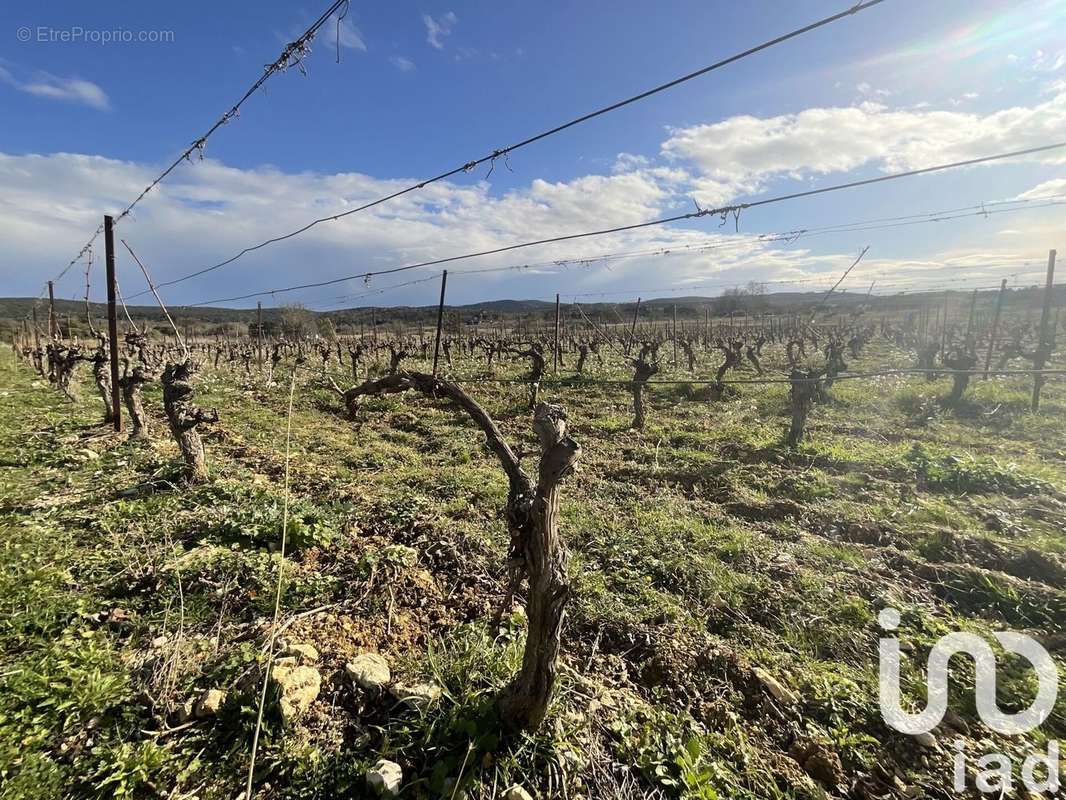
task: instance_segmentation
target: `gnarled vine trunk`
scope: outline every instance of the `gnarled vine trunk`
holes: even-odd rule
[[[528,632],[521,670],[499,696],[498,703],[504,722],[515,729],[534,730],[544,721],[555,685],[562,627],[570,592],[566,569],[568,555],[559,533],[559,484],[580,458],[581,446],[567,434],[565,410],[558,406],[539,402],[534,412],[533,427],[542,448],[536,484],[526,473],[490,415],[458,385],[425,373],[401,372],[370,380],[344,391],[334,387],[342,397],[350,415],[356,411],[360,397],[414,390],[430,398],[446,397],[459,405],[484,432],[487,445],[495,454],[510,483],[505,511],[511,538],[509,561],[511,594],[516,590],[524,577],[528,579]]]
[[[632,359],[631,363],[634,368],[634,374],[631,388],[633,396],[634,416],[632,427],[637,430],[643,430],[646,420],[646,406],[644,400],[644,389],[647,382],[659,369],[658,365],[644,361],[643,354],[640,358]]]
[[[820,382],[821,373],[817,370],[805,370],[794,368],[790,374],[791,388],[790,398],[791,410],[791,423],[786,439],[787,446],[794,449],[803,439],[807,417],[815,399],[821,391]]]
[[[118,380],[124,404],[131,421],[130,439],[147,439],[149,434],[148,419],[144,410],[141,392],[141,386],[150,380],[147,369],[140,365],[130,368],[127,361],[124,365],[124,375]]]
[[[114,419],[114,410],[112,405],[111,386],[110,363],[107,354],[101,349],[92,355],[94,381],[104,406],[104,424],[111,424]]]
[[[951,374],[953,382],[951,391],[944,401],[945,405],[949,407],[955,406],[960,402],[965,391],[968,386],[971,376],[970,372],[976,367],[977,361],[976,356],[972,353],[964,351],[959,351],[943,359],[944,366],[956,371]]]
[[[202,422],[218,422],[217,411],[206,412],[193,403],[194,390],[191,381],[195,369],[189,360],[167,364],[162,374],[163,401],[171,432],[180,449],[185,466],[185,477],[192,484],[204,483],[208,476],[203,444],[196,427]]]

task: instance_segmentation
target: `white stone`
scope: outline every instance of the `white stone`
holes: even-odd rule
[[[306,712],[317,697],[321,687],[321,676],[317,669],[304,665],[297,666],[283,665],[274,665],[271,674],[280,691],[280,709],[283,720],[287,723],[299,718]]]
[[[533,800],[532,796],[525,788],[518,784],[515,784],[508,788],[502,795],[502,800]]]
[[[411,686],[397,683],[390,690],[391,694],[398,700],[412,707],[421,709],[425,708],[439,700],[442,693],[440,688],[432,684],[419,684]]]
[[[394,797],[398,795],[402,784],[402,768],[394,762],[382,759],[366,772],[366,781],[368,786],[379,795]]]
[[[388,663],[384,657],[377,653],[364,653],[357,656],[350,662],[346,664],[345,668],[348,675],[353,681],[364,689],[379,690],[387,686],[391,680],[391,673]]]
[[[203,692],[197,700],[194,707],[194,712],[196,717],[201,718],[212,716],[218,713],[225,700],[226,696],[225,692],[219,689],[208,689]]]
[[[787,705],[794,705],[799,702],[799,698],[797,694],[783,685],[775,678],[765,671],[759,668],[754,668],[753,673],[773,697],[780,702]]]
[[[926,732],[914,734],[913,737],[917,744],[926,749],[938,749],[938,740],[932,733]]]
[[[295,657],[300,663],[307,664],[311,664],[316,663],[319,659],[319,652],[312,644],[306,643],[294,643],[289,645],[285,650],[283,655]]]

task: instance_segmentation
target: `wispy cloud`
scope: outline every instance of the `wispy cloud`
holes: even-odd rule
[[[341,46],[350,49],[365,52],[367,48],[362,32],[353,24],[346,20],[342,20],[339,24],[338,28],[339,34],[339,41]]]
[[[428,14],[423,15],[422,19],[427,31],[427,42],[436,49],[443,49],[444,45],[442,40],[451,34],[454,26],[458,20],[454,12],[449,11],[441,17],[436,19]]]
[[[28,80],[20,80],[6,68],[0,66],[0,81],[22,92],[40,97],[85,105],[98,110],[109,110],[110,104],[109,98],[102,88],[93,82],[74,77],[64,77],[45,72],[37,72]]]
[[[774,180],[843,173],[871,165],[886,171],[912,169],[1046,144],[1049,132],[1066,128],[1066,93],[1032,106],[1018,106],[984,114],[937,110],[892,109],[870,101],[851,107],[810,107],[797,113],[764,118],[747,115],[732,117],[715,123],[670,130],[670,137],[662,146],[662,154],[676,162],[694,166],[699,171],[697,200],[712,206],[761,190]],[[1029,159],[1047,164],[1066,164],[1062,154],[1056,151]]]
[[[411,72],[415,70],[416,66],[414,62],[407,58],[402,56],[395,55],[389,57],[389,62],[402,72]]]

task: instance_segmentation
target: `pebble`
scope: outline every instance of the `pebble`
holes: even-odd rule
[[[377,653],[364,653],[357,656],[350,662],[345,665],[346,672],[353,681],[364,689],[373,690],[381,690],[391,682],[391,673],[388,663],[384,657]]]
[[[505,791],[502,796],[502,800],[533,800],[532,796],[525,788],[518,784],[514,784]]]
[[[440,698],[442,693],[440,688],[431,684],[419,684],[411,686],[397,683],[390,690],[391,694],[398,700],[412,707],[422,709],[436,702]]]
[[[285,656],[295,657],[299,663],[308,664],[312,664],[318,661],[320,656],[316,647],[308,643],[294,643],[287,646],[284,652]]]
[[[212,716],[218,713],[225,700],[226,696],[225,692],[219,689],[208,689],[203,692],[197,700],[194,707],[194,713],[196,717],[201,718]]]
[[[913,735],[913,738],[917,744],[926,749],[938,749],[938,740],[932,733],[926,732]]]
[[[402,784],[402,768],[394,762],[382,759],[366,772],[366,783],[377,795],[394,797],[398,795]]]

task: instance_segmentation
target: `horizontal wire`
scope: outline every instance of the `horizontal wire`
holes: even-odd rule
[[[237,296],[215,299],[185,305],[192,307],[228,302],[338,284],[350,280],[390,274],[507,252],[540,245],[600,236],[641,229],[710,216],[720,216],[724,219],[743,210],[853,188],[1033,154],[1066,147],[1066,141],[1041,146],[954,162],[809,190],[760,200],[695,211],[654,220],[591,231],[546,238],[391,268],[364,272],[321,281],[253,292]],[[173,285],[177,280],[160,285]]]
[[[279,57],[265,67],[263,73],[233,106],[227,111],[203,134],[188,147],[145,188],[114,220],[116,224],[131,213],[133,208],[156,186],[160,183],[180,164],[198,150],[202,153],[207,141],[214,132],[233,118],[239,116],[240,107],[275,73],[299,64],[308,51],[307,46],[319,29],[335,11],[351,0],[335,0],[317,20],[296,39],[286,45]],[[103,230],[102,222],[86,244],[52,282],[58,282],[86,254]]]
[[[632,251],[553,259],[537,262],[468,270],[453,270],[449,274],[454,276],[557,267],[575,266],[584,268],[596,263],[631,258],[705,253],[713,250],[744,248],[754,243],[781,242],[792,244],[803,238],[839,233],[858,232],[948,221],[970,217],[990,217],[994,215],[1066,205],[1061,199],[1066,197],[1066,193],[1033,198],[984,202],[977,204],[958,208],[830,225],[817,228],[803,228],[775,233],[760,234],[724,241],[719,237],[701,242],[656,247]],[[316,303],[359,299],[381,293],[389,289],[408,286],[437,278],[438,274],[430,278],[409,282],[380,290],[323,298],[310,301]],[[981,269],[983,265],[974,265],[973,269]],[[587,293],[587,297],[603,293]],[[1006,205],[1017,206],[1010,208],[999,208]],[[759,283],[773,283],[776,281],[759,281]],[[628,292],[613,292],[620,295]],[[146,293],[140,292],[134,298]]]
[[[494,150],[489,154],[469,161],[429,178],[344,212],[316,219],[297,229],[246,248],[226,260],[160,285],[172,285],[211,272],[234,262],[246,254],[299,235],[324,222],[338,220],[369,209],[463,172],[468,172],[484,163],[493,163],[515,151],[590,120],[637,102],[704,75],[784,42],[880,4],[883,0],[868,0],[859,3],[842,12],[829,16],[677,78],[578,117],[503,148]]]
[[[912,368],[888,368],[873,371],[852,373],[844,372],[833,376],[832,381],[857,380],[898,376],[933,374],[939,376],[967,375],[972,376],[1050,376],[1055,377],[1066,376],[1066,369],[1027,370],[1023,369],[992,369],[987,372],[982,369],[964,370]],[[752,385],[810,383],[825,380],[821,378],[762,378],[740,379],[652,379],[641,381],[641,385]],[[540,387],[564,388],[584,386],[603,386],[632,387],[635,382],[631,379],[586,379],[553,378],[536,381]],[[529,380],[524,378],[454,377],[439,376],[441,381],[459,385],[476,384],[530,384]],[[305,365],[295,364],[292,368],[326,377],[332,376],[328,371]]]
[[[601,297],[611,295],[639,296],[645,294],[682,292],[694,290],[740,287],[742,282],[718,282],[679,287],[646,288],[583,293],[559,293],[561,297],[575,304],[578,297]],[[958,284],[1002,276],[980,275],[945,284],[940,283],[928,285],[910,281],[896,281],[879,284],[883,287],[895,288],[904,287],[903,292],[914,290],[925,292],[946,287],[956,287],[960,290],[982,290],[998,288],[998,284],[986,286],[971,286]],[[317,304],[327,303],[326,307],[386,293],[393,290],[438,280],[441,274],[437,273],[428,277],[356,295],[308,301]],[[759,281],[759,285],[806,285],[831,282],[837,278],[836,274],[815,277]],[[1014,264],[942,267],[938,271],[961,269],[1010,269]],[[1042,271],[1010,273],[1002,277],[1011,278],[1042,275]],[[522,299],[550,302],[555,295]],[[869,279],[870,275],[854,276],[854,280]],[[313,310],[326,310],[322,308]]]

